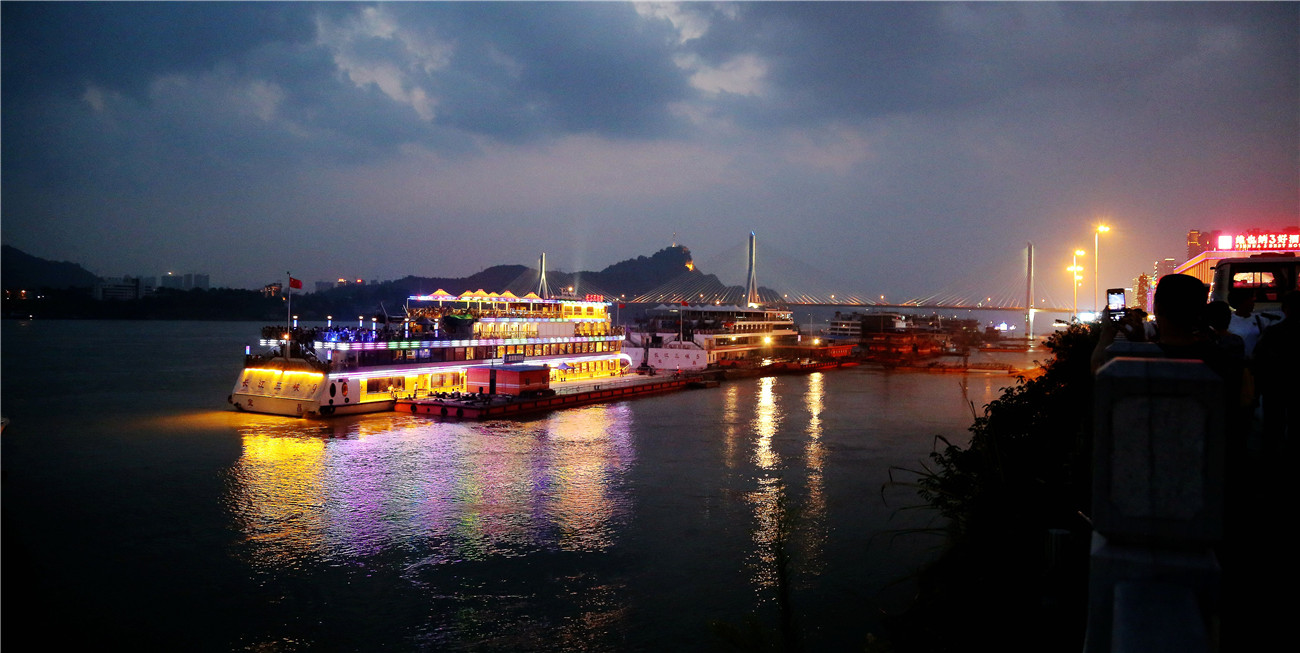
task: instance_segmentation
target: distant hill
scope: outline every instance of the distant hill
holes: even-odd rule
[[[64,261],[56,262],[36,257],[8,245],[2,245],[0,249],[0,281],[5,289],[13,290],[26,289],[47,289],[92,288],[97,280],[97,276],[74,263]]]
[[[672,246],[659,251],[649,257],[643,256],[613,264],[600,271],[564,272],[547,270],[548,286],[554,294],[572,287],[576,294],[599,294],[611,299],[621,296],[631,297],[639,295],[683,274],[696,274],[689,250],[683,246]],[[407,294],[427,294],[440,289],[456,294],[469,290],[483,289],[498,292],[508,290],[518,295],[536,291],[538,283],[538,269],[520,265],[498,265],[464,278],[432,278],[409,276],[391,283]],[[333,289],[325,292],[336,292],[343,289]]]
[[[409,276],[398,280],[371,285],[345,286],[302,295],[294,299],[295,312],[329,314],[363,314],[386,311],[394,315],[407,297],[443,290],[453,294],[482,289],[492,292],[509,291],[520,296],[536,291],[539,277],[537,268],[520,265],[497,265],[462,278],[441,277],[437,278]],[[570,287],[575,295],[598,294],[612,301],[622,296],[632,298],[684,274],[697,275],[688,249],[682,245],[663,249],[649,257],[641,256],[614,264],[600,271],[566,272],[547,270],[547,283],[553,293],[567,292]]]
[[[597,273],[585,274],[583,279],[613,291],[609,295],[626,295],[630,297],[642,294],[684,274],[700,275],[695,269],[689,250],[685,246],[675,245],[659,251],[649,257],[641,256],[614,264]]]
[[[159,290],[153,294],[137,300],[97,301],[90,298],[97,277],[74,263],[47,261],[8,246],[3,247],[3,284],[5,289],[49,289],[35,300],[6,296],[4,314],[7,318],[32,315],[57,318],[259,320],[274,321],[282,319],[286,306],[281,296],[263,296],[259,290],[231,289]],[[520,297],[538,289],[538,269],[522,265],[495,265],[466,277],[452,278],[408,277],[376,284],[348,285],[315,292],[295,292],[292,298],[293,313],[311,321],[333,316],[341,321],[356,316],[399,315],[408,297],[442,290],[454,294],[481,289],[491,292],[511,291]],[[564,272],[547,270],[547,282],[552,294],[599,295],[608,301],[627,301],[663,286],[688,289],[687,298],[725,288],[715,277],[696,271],[687,247],[675,245],[652,254],[613,264],[600,271]]]

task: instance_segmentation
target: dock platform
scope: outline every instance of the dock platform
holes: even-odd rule
[[[660,380],[648,380],[632,383],[618,381],[568,390],[562,389],[551,395],[530,397],[518,397],[502,395],[483,396],[463,395],[457,398],[434,397],[396,400],[395,411],[449,418],[477,420],[514,417],[591,404],[675,391],[691,387],[698,379],[691,377],[673,377]]]

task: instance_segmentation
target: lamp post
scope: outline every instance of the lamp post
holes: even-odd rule
[[[1094,292],[1093,305],[1094,313],[1100,314],[1098,301],[1099,279],[1099,235],[1110,231],[1110,227],[1106,225],[1099,225],[1094,232]]]
[[[1073,252],[1072,264],[1068,269],[1072,274],[1073,305],[1072,322],[1077,318],[1077,301],[1078,287],[1082,279],[1081,273],[1083,269],[1077,262],[1077,257],[1085,255],[1085,250],[1077,249]]]

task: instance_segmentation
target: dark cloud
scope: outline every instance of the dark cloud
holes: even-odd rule
[[[438,6],[399,7],[403,19],[426,20],[441,32],[455,35],[456,50],[448,71],[431,74],[442,93],[445,123],[478,133],[516,137],[531,133],[592,133],[616,136],[648,136],[672,129],[665,106],[691,96],[681,71],[671,64],[670,33],[663,26],[642,22],[628,3],[526,3],[504,9],[491,3],[477,3],[449,8]]]
[[[313,37],[312,23],[305,19],[310,5],[295,3],[141,2],[137,3],[103,2],[5,2],[0,8],[3,24],[3,72],[7,93],[24,94],[50,88],[65,90],[90,83],[104,85],[142,97],[153,75],[200,71],[237,59],[266,43],[305,42]]]
[[[1114,236],[1115,260],[1129,259],[1128,275],[1166,253],[1188,228],[1221,228],[1221,215],[1260,216],[1259,221],[1296,221],[1300,99],[1300,4],[1280,3],[774,3],[648,5],[613,3],[0,3],[3,132],[0,136],[4,242],[53,258],[82,260],[107,274],[141,273],[161,259],[242,270],[232,284],[259,284],[267,260],[286,257],[320,266],[319,275],[456,274],[497,262],[532,262],[540,248],[592,268],[663,247],[675,231],[702,257],[757,230],[764,244],[857,278],[930,286],[943,280],[937,272],[897,275],[923,247],[946,259],[1032,240],[1069,252],[1095,215],[1109,213],[1161,235],[1159,245]],[[500,235],[489,247],[464,245],[485,224]],[[457,245],[427,235],[457,233]]]
[[[765,97],[729,97],[728,109],[739,118],[757,124],[869,119],[883,115],[969,109],[1004,98],[1059,91],[1110,96],[1120,102],[1141,102],[1141,98],[1116,92],[1136,88],[1187,63],[1189,57],[1219,48],[1200,71],[1200,78],[1184,90],[1189,95],[1224,84],[1274,84],[1292,72],[1259,59],[1293,59],[1296,47],[1296,8],[1281,3],[1244,9],[1234,3],[759,3],[741,4],[732,21],[719,16],[695,50],[709,61],[718,64],[740,53],[757,52],[768,62],[773,93]],[[1242,65],[1257,65],[1260,75],[1240,76]],[[1275,88],[1263,88],[1267,101],[1277,97]]]

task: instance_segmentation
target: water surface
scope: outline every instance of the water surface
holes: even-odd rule
[[[233,323],[4,321],[2,410],[14,423],[3,435],[4,617],[7,640],[28,632],[47,639],[213,650],[713,650],[720,644],[716,631],[755,622],[775,628],[778,593],[789,595],[809,649],[857,648],[877,625],[879,611],[902,609],[910,589],[904,578],[933,553],[936,538],[898,533],[932,524],[926,511],[898,510],[919,503],[908,487],[885,488],[891,466],[917,467],[939,435],[964,442],[972,411],[996,396],[1008,377],[892,374],[862,367],[804,375],[730,381],[721,386],[563,411],[523,421],[453,422],[393,413],[310,421],[234,413],[224,404],[257,324]],[[788,557],[786,584],[777,571],[782,552]]]

